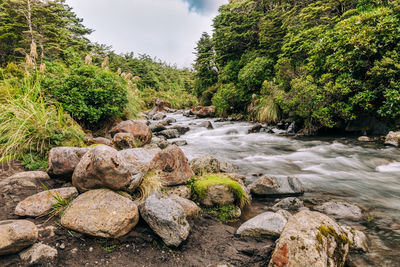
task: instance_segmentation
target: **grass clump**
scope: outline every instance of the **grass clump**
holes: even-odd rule
[[[238,216],[238,209],[235,205],[231,204],[230,205],[226,205],[218,207],[214,207],[206,210],[208,213],[212,215],[217,217],[222,223],[230,222],[234,221]]]
[[[142,182],[138,188],[139,194],[139,200],[144,200],[151,195],[152,192],[157,191],[162,189],[164,185],[162,178],[159,171],[154,170],[150,170],[144,177]]]
[[[208,187],[215,185],[227,185],[232,193],[233,193],[238,204],[241,208],[247,205],[250,201],[248,196],[239,183],[231,179],[227,176],[223,174],[209,174],[196,178],[192,183],[192,188],[194,193],[198,198],[203,199],[207,196]]]

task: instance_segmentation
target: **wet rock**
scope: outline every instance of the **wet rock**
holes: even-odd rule
[[[368,239],[366,235],[361,231],[360,231],[348,226],[342,226],[342,228],[347,234],[348,239],[349,237],[350,243],[350,250],[356,252],[368,252]]]
[[[288,211],[281,209],[277,211],[276,212],[276,213],[281,215],[287,220],[289,220],[293,215]]]
[[[203,121],[205,122],[201,122],[199,125],[200,127],[204,127],[208,129],[214,129],[214,128],[211,122],[209,121]]]
[[[200,208],[192,201],[186,198],[181,197],[173,194],[168,197],[177,203],[182,207],[185,214],[187,218],[190,218],[197,217],[200,211]]]
[[[215,106],[208,106],[206,107],[198,107],[194,108],[191,110],[191,114],[195,115],[200,118],[213,117],[215,116],[216,110]]]
[[[385,143],[386,145],[399,146],[400,135],[400,131],[396,132],[391,131],[386,137],[385,139]]]
[[[150,124],[150,128],[153,133],[162,132],[160,131],[166,130],[166,129],[165,125],[164,125],[160,123],[152,123],[154,124]]]
[[[239,169],[232,164],[227,162],[226,162],[220,162],[220,172],[225,173],[234,173]]]
[[[177,195],[183,198],[190,199],[191,197],[191,190],[188,186],[184,185],[180,185],[182,186],[178,186],[166,187],[165,189],[167,194],[170,195]]]
[[[360,136],[358,139],[358,141],[363,142],[370,142],[374,141],[374,139],[370,137],[366,136]]]
[[[218,206],[222,206],[232,204],[235,202],[235,197],[232,191],[227,184],[216,184],[208,186],[206,196],[202,199],[200,201],[201,204],[208,207]]]
[[[263,176],[255,181],[249,186],[251,193],[257,196],[266,196],[271,197],[296,195],[300,195],[304,193],[304,190],[302,185],[298,178],[290,177],[273,177]]]
[[[344,266],[349,249],[349,240],[340,226],[333,220],[327,216],[318,212],[302,211],[289,219],[277,243],[270,262],[268,266],[308,266]]]
[[[178,146],[184,146],[188,144],[186,140],[177,140],[171,143]]]
[[[164,136],[165,138],[170,139],[179,138],[180,136],[180,135],[178,131],[179,130],[173,129],[166,129],[168,130],[164,130],[160,132],[156,133],[156,135],[160,136]]]
[[[261,237],[279,237],[283,229],[287,222],[287,219],[283,216],[277,213],[269,212],[265,212],[247,221],[240,226],[235,234],[246,236]]]
[[[118,133],[132,133],[136,141],[136,143],[141,143],[139,144],[144,145],[150,143],[152,137],[152,133],[150,128],[151,127],[147,126],[146,121],[140,120],[127,120],[129,121],[124,121],[118,124],[110,130],[110,134],[113,136]]]
[[[158,148],[163,149],[167,148],[170,144],[164,136],[159,136],[154,138],[153,139],[152,143],[153,141],[157,146]]]
[[[102,145],[100,145],[93,148],[88,152],[84,156],[79,163],[76,168],[73,175],[72,180],[73,185],[82,193],[91,189],[102,188],[109,188],[115,190],[127,190],[132,191],[140,184],[142,176],[134,176],[125,158],[120,155],[118,151],[110,147]]]
[[[19,216],[25,216],[36,217],[48,214],[52,209],[54,204],[58,203],[54,197],[54,196],[61,197],[65,199],[69,200],[78,196],[78,190],[74,187],[65,188],[55,189],[38,193],[34,195],[27,198],[18,204],[15,210],[15,214]]]
[[[144,205],[140,206],[140,214],[154,232],[161,237],[167,246],[173,246],[177,247],[189,236],[190,227],[185,215],[183,208],[177,203],[169,197],[165,196],[158,192],[156,192],[146,199]]]
[[[249,135],[251,133],[259,133],[263,127],[262,128],[262,124],[259,123],[254,125],[248,130]]]
[[[162,172],[160,174],[166,186],[170,186],[183,184],[187,182],[194,174],[182,150],[178,146],[174,145],[169,145],[166,149],[159,152],[153,159],[150,164],[150,170],[159,170]]]
[[[287,210],[297,210],[303,207],[304,207],[304,205],[303,201],[297,198],[293,197],[289,197],[282,200],[275,204],[273,207],[274,210],[282,209]]]
[[[70,180],[75,169],[78,164],[83,156],[89,151],[89,148],[62,147],[57,147],[51,149],[49,153],[49,161],[47,173],[48,173],[50,177],[55,178],[59,178],[66,179]]]
[[[188,127],[176,125],[170,128],[172,129],[176,129],[178,131],[180,135],[184,135],[185,134],[189,131],[190,131],[190,128]]]
[[[177,120],[175,118],[167,117],[164,121],[169,125],[173,123],[177,122]]]
[[[321,205],[314,207],[314,209],[321,212],[326,214],[331,215],[336,218],[346,219],[359,220],[362,218],[362,212],[360,208],[353,204],[347,203],[348,202],[336,201],[330,201]]]
[[[58,251],[54,248],[49,246],[42,243],[36,243],[31,247],[20,253],[19,255],[21,259],[31,265],[51,266],[55,266],[54,262],[56,259],[58,255]]]
[[[298,128],[295,122],[293,122],[288,126],[287,131],[287,133],[290,134],[295,134],[297,132]]]
[[[78,232],[100,237],[109,238],[117,238],[126,234],[138,223],[139,215],[137,206],[129,199],[119,194],[107,189],[99,189],[89,191],[81,195],[73,201],[63,214],[61,218],[61,224],[67,228]]]
[[[4,255],[11,254],[18,252],[27,247],[33,244],[37,241],[38,237],[38,230],[34,223],[26,220],[7,220],[5,221],[0,221],[0,255]]]
[[[218,159],[209,155],[194,159],[190,162],[190,166],[196,175],[200,175],[208,173],[216,173],[220,172],[220,163]]]
[[[113,142],[116,148],[122,150],[122,149],[126,149],[138,147],[142,144],[137,143],[137,142],[133,134],[129,133],[116,133],[113,138]]]
[[[161,120],[165,118],[166,118],[166,114],[159,112],[155,113],[151,118],[154,120]]]
[[[88,140],[88,143],[91,144],[101,144],[110,146],[112,141],[109,139],[102,137],[95,137],[97,138],[92,138]]]

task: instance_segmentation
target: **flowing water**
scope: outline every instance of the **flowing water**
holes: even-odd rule
[[[352,138],[297,138],[280,136],[264,133],[248,134],[248,129],[254,124],[246,122],[217,122],[211,119],[214,129],[210,130],[198,125],[205,120],[188,118],[178,114],[171,115],[177,120],[177,125],[188,126],[192,129],[180,138],[187,141],[189,145],[181,147],[190,160],[203,155],[211,155],[223,161],[227,161],[239,167],[239,173],[247,176],[250,183],[254,178],[253,174],[263,174],[275,176],[296,176],[301,180],[307,191],[304,198],[312,199],[316,197],[329,199],[342,199],[358,205],[364,209],[365,219],[363,223],[366,232],[370,235],[371,243],[371,250],[359,266],[400,266],[400,149],[392,147],[386,147],[371,143],[361,143]]]

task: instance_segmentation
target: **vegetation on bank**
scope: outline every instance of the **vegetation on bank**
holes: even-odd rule
[[[274,122],[278,120],[288,118],[301,123],[308,133],[313,133],[322,128],[331,128],[362,116],[374,116],[389,123],[400,119],[399,63],[400,45],[400,7],[398,1],[362,0],[345,0],[339,1],[325,0],[289,1],[239,0],[220,7],[219,14],[214,20],[214,33],[212,37],[205,33],[198,42],[196,50],[197,58],[195,65],[195,93],[203,104],[214,104],[220,115],[236,113],[248,113],[250,117],[261,121]]]

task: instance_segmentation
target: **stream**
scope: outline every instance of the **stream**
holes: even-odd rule
[[[400,149],[392,147],[387,147],[373,143],[360,143],[354,138],[334,137],[296,138],[264,133],[256,133],[248,134],[248,130],[253,124],[249,122],[218,122],[214,119],[196,119],[185,117],[179,114],[171,114],[178,121],[173,125],[189,126],[191,130],[179,138],[187,141],[188,145],[181,147],[189,160],[205,155],[211,155],[222,161],[228,161],[239,168],[239,173],[248,177],[246,182],[250,183],[260,174],[275,176],[294,176],[300,179],[306,190],[303,200],[322,199],[326,201],[334,199],[347,201],[361,207],[364,211],[364,220],[362,224],[371,241],[370,252],[361,257],[356,266],[399,266],[400,262]],[[212,122],[214,129],[209,130],[198,125],[207,120]]]

